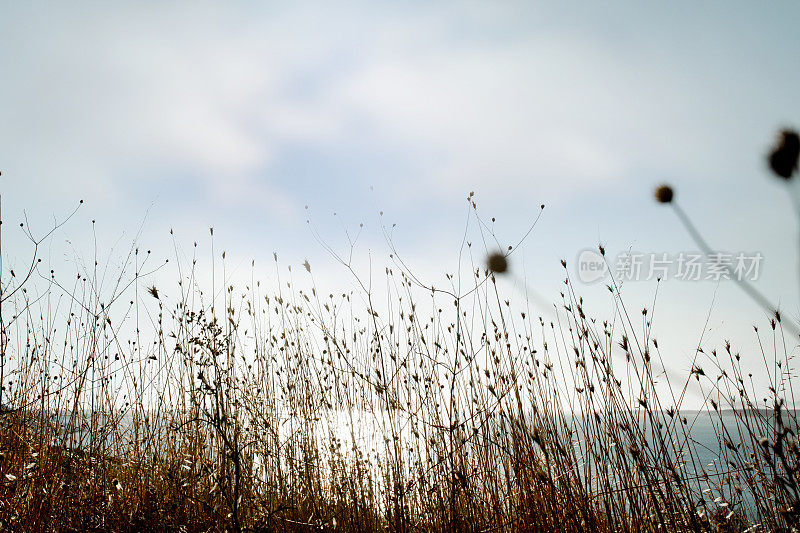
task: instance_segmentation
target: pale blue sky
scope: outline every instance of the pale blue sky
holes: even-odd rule
[[[100,247],[108,250],[124,232],[130,239],[149,210],[141,242],[163,256],[170,254],[169,227],[187,248],[215,226],[218,244],[236,258],[266,264],[275,249],[287,263],[298,265],[310,257],[321,280],[339,284],[343,274],[313,239],[304,221],[308,216],[335,245],[345,242],[344,231],[366,224],[360,245],[382,259],[387,252],[379,230],[379,210],[395,228],[397,244],[417,271],[435,281],[454,269],[464,225],[467,194],[474,189],[484,218],[497,217],[497,235],[504,245],[516,242],[544,202],[545,214],[512,264],[542,296],[555,299],[560,289],[560,257],[573,262],[580,250],[604,242],[611,256],[624,249],[672,253],[697,249],[669,211],[651,202],[654,185],[666,180],[676,185],[678,198],[714,246],[731,251],[762,251],[764,272],[759,288],[791,314],[798,315],[797,227],[785,186],[766,172],[763,157],[778,127],[800,125],[800,6],[792,2],[624,2],[282,3],[213,3],[193,2],[92,3],[3,2],[0,22],[0,181],[5,221],[17,223],[24,209],[40,230],[82,198],[87,201],[77,217],[55,237],[50,259],[58,267],[67,239],[80,250],[91,250],[91,219],[97,219]],[[661,290],[657,331],[681,370],[700,334],[716,289],[713,283],[667,282]],[[745,348],[753,341],[749,326],[764,315],[729,283],[718,287],[709,337],[716,344],[729,337]],[[23,260],[25,248],[8,223],[3,250],[9,266]],[[651,302],[653,285],[641,282],[627,288],[634,309]],[[609,308],[598,286],[585,288],[601,312]]]

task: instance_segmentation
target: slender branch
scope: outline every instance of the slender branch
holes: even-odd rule
[[[732,274],[730,266],[726,265],[721,265],[726,271],[730,280],[734,281],[749,297],[770,315],[775,318],[782,324],[777,306],[774,305],[754,287],[744,279],[740,279]],[[715,252],[711,247],[702,237],[687,215],[676,202],[671,202],[671,206],[681,222],[694,241],[706,255],[710,255]],[[787,321],[785,325],[795,335],[800,335],[800,330],[794,323]]]

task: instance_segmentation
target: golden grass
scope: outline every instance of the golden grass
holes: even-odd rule
[[[70,287],[52,280],[38,293],[22,290],[19,278],[4,279],[2,428],[0,435],[0,529],[12,531],[437,531],[785,531],[798,523],[798,452],[794,406],[788,359],[775,358],[784,342],[780,323],[773,321],[767,335],[758,332],[764,364],[772,377],[770,391],[755,390],[739,355],[728,346],[719,353],[696,352],[691,372],[682,383],[667,383],[646,309],[637,326],[612,281],[608,289],[616,311],[604,321],[588,317],[568,277],[555,321],[536,316],[502,296],[493,273],[479,261],[472,265],[470,289],[460,293],[430,290],[404,269],[386,269],[387,304],[377,307],[369,289],[336,295],[299,289],[282,279],[277,293],[265,294],[256,282],[239,289],[226,285],[220,297],[211,299],[195,279],[195,264],[178,264],[179,282],[169,290],[146,283],[147,260],[135,250],[113,289],[105,295],[95,276],[81,273]],[[689,432],[700,415],[682,410],[690,386],[703,393],[711,412],[719,460],[712,466],[698,464],[702,451]]]

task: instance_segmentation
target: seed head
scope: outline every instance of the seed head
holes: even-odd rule
[[[674,192],[671,186],[665,184],[658,187],[655,192],[655,196],[656,200],[660,203],[667,204],[672,202],[674,197]]]
[[[490,271],[497,273],[505,273],[508,269],[508,262],[506,256],[500,252],[496,252],[489,255],[487,259],[487,265]]]
[[[797,132],[792,130],[782,130],[779,134],[778,140],[769,155],[768,160],[770,167],[775,174],[782,179],[789,180],[797,169],[800,155],[800,138]]]

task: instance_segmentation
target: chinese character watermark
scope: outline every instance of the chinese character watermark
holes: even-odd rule
[[[683,281],[709,281],[718,282],[727,280],[756,281],[761,273],[763,256],[760,252],[715,252],[708,254],[697,252],[683,252],[671,254],[665,252],[649,253],[629,251],[620,253],[614,258],[608,258],[593,250],[584,250],[578,255],[577,268],[578,278],[585,283],[592,283],[603,279],[611,275],[618,281],[627,281],[664,280],[673,279]]]

